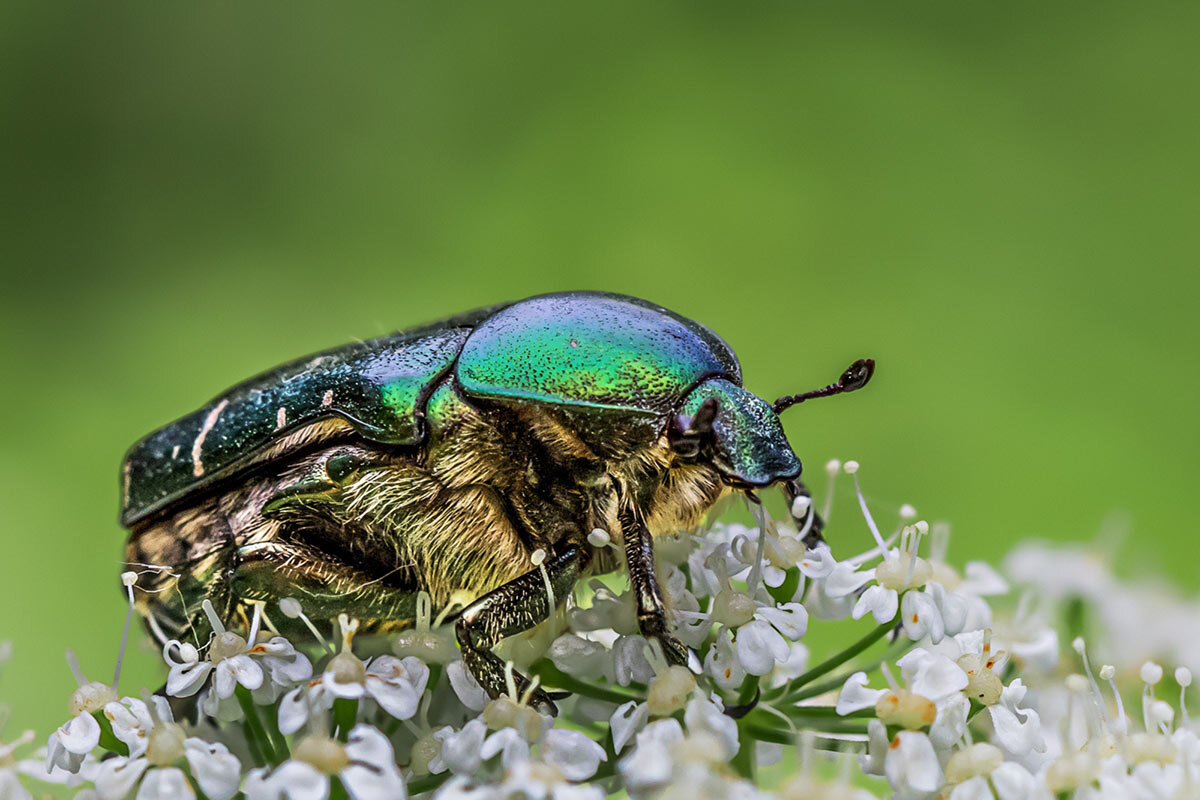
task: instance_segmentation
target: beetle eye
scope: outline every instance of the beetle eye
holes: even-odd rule
[[[339,453],[328,458],[325,463],[325,471],[330,480],[337,484],[341,485],[347,482],[356,473],[360,466],[360,460],[350,453]]]
[[[685,436],[677,439],[671,443],[672,450],[681,458],[690,459],[695,458],[699,455],[700,443],[697,437]]]

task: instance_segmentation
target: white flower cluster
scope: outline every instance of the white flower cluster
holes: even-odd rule
[[[1081,638],[1063,653],[1053,623],[1077,597],[1103,621],[1110,604],[1093,591],[1098,581],[1077,571],[1061,579],[1080,586],[1056,595],[1053,574],[1040,574],[1028,549],[1009,560],[1013,576],[1036,586],[1016,603],[993,609],[992,601],[1009,593],[1008,580],[980,561],[957,570],[946,561],[948,527],[919,520],[913,508],[903,505],[890,532],[881,531],[859,486],[857,462],[827,465],[830,487],[819,515],[829,522],[835,481],[849,475],[861,514],[828,529],[840,553],[810,535],[818,512],[807,496],[794,501],[788,525],[777,523],[753,497],[754,528],[730,523],[658,541],[659,570],[674,635],[696,654],[689,667],[669,663],[659,642],[640,636],[632,594],[621,577],[593,578],[570,600],[567,612],[501,651],[509,660],[507,693],[490,699],[463,665],[446,620],[460,602],[434,619],[427,596],[419,597],[416,626],[386,641],[356,641],[355,619],[310,620],[296,600],[281,601],[280,612],[307,625],[317,643],[295,643],[280,635],[258,605],[246,631],[229,630],[206,603],[214,633],[208,642],[166,641],[162,649],[167,675],[163,696],[122,696],[113,684],[87,680],[69,655],[77,679],[66,722],[49,736],[44,754],[16,756],[34,737],[28,732],[0,748],[0,800],[31,800],[30,780],[63,783],[83,798],[303,800],[429,797],[480,800],[596,800],[621,790],[636,800],[721,798],[961,800],[1075,797],[1200,799],[1200,743],[1185,704],[1192,673],[1182,666],[1171,675],[1179,700],[1167,703],[1163,668],[1141,662],[1141,720],[1132,723],[1116,680],[1133,672],[1128,657],[1093,673]],[[538,685],[571,692],[557,719],[542,714],[528,702]],[[804,641],[810,625],[849,631],[840,645],[815,652]],[[588,540],[597,548],[616,547],[607,533],[597,530]],[[135,576],[123,575],[132,608]],[[521,692],[515,668],[533,677]]]

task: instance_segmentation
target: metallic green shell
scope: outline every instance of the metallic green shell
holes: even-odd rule
[[[778,416],[766,401],[726,380],[716,379],[699,384],[685,399],[681,414],[693,416],[707,399],[715,398],[718,404],[718,412],[713,425],[716,441],[715,465],[726,475],[746,484],[757,486],[769,485],[777,480],[795,478],[801,473],[801,463],[789,444]]]
[[[534,297],[508,306],[481,323],[467,340],[455,370],[459,384],[469,396],[567,406],[575,410],[616,410],[641,413],[665,420],[691,388],[708,377],[723,377],[740,385],[741,379],[739,363],[730,347],[707,327],[644,300],[600,292],[575,292]]]
[[[127,526],[217,480],[231,477],[254,462],[254,456],[284,439],[286,435],[321,419],[341,418],[349,422],[356,434],[373,441],[398,445],[418,444],[423,438],[422,413],[425,398],[437,380],[449,370],[476,320],[491,309],[449,320],[462,326],[438,329],[437,324],[364,343],[346,346],[279,367],[235,386],[199,410],[164,427],[136,443],[125,456],[122,524]]]

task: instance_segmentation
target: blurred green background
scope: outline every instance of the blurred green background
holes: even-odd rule
[[[858,458],[865,487],[881,512],[911,501],[923,515],[954,522],[953,556],[998,558],[1022,536],[1090,540],[1111,511],[1128,510],[1134,531],[1121,556],[1129,569],[1157,570],[1195,586],[1198,549],[1190,513],[1198,437],[1195,315],[1200,107],[1196,102],[1198,6],[1119,3],[686,4],[395,4],[352,11],[305,4],[4,4],[0,9],[3,385],[0,448],[0,633],[17,647],[0,692],[15,708],[7,734],[62,722],[72,683],[61,650],[73,645],[90,677],[110,675],[121,625],[118,462],[129,443],[253,372],[318,349],[480,305],[561,288],[600,288],[644,296],[711,325],[740,352],[748,386],[769,398],[827,383],[854,357],[873,354],[881,366],[868,392],[790,411],[787,430],[812,472],[829,457]],[[832,530],[851,546],[866,545],[865,528],[844,502]],[[125,685],[160,684],[152,654],[138,652]]]

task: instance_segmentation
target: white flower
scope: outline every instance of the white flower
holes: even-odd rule
[[[600,763],[608,759],[603,747],[583,733],[563,728],[553,728],[545,733],[539,745],[542,761],[555,767],[570,781],[581,781],[593,777]]]
[[[17,763],[13,755],[18,748],[33,741],[34,737],[33,731],[28,730],[15,740],[6,744],[0,742],[0,800],[32,800],[32,796],[21,783],[18,777]],[[0,706],[0,723],[6,710]],[[3,653],[0,650],[0,663],[4,662]]]
[[[741,686],[746,677],[747,672],[737,655],[729,628],[722,626],[715,636],[704,661],[704,670],[720,688],[728,690],[734,690]]]
[[[716,760],[727,761],[735,756],[740,748],[736,721],[725,714],[724,709],[698,691],[689,702],[685,711],[685,722],[690,736],[701,731],[710,733],[723,750],[719,753],[713,755]]]
[[[798,603],[787,603],[774,608],[762,605],[755,609],[754,620],[737,628],[735,642],[738,659],[747,673],[760,676],[770,673],[777,664],[787,661],[791,654],[790,642],[802,637],[807,628],[808,617],[806,609]]]
[[[483,711],[490,698],[461,660],[456,660],[447,665],[447,677],[456,696],[468,710],[475,712]]]
[[[900,731],[889,746],[884,766],[884,773],[894,791],[934,792],[940,788],[943,782],[943,772],[933,745],[925,734],[913,731]]]
[[[898,609],[898,595],[896,591],[879,585],[874,585],[867,588],[859,598],[854,607],[852,614],[855,619],[860,619],[869,611],[879,624],[884,624],[894,620]]]
[[[649,710],[646,703],[632,700],[616,708],[610,719],[610,727],[613,737],[615,752],[619,754],[634,735],[646,725],[649,719]]]
[[[618,766],[627,786],[632,792],[664,784],[671,778],[673,764],[671,753],[672,746],[684,740],[683,729],[675,719],[668,718],[650,723],[638,734],[634,751],[621,760]]]
[[[166,694],[178,697],[190,697],[206,687],[212,677],[210,690],[203,704],[207,713],[220,718],[233,719],[240,717],[240,710],[228,702],[239,685],[254,693],[255,700],[261,703],[273,703],[280,691],[309,678],[312,673],[311,662],[284,637],[277,636],[264,643],[257,642],[262,606],[256,603],[248,638],[225,629],[210,602],[205,599],[204,608],[215,633],[203,660],[195,646],[173,639],[164,644],[162,655],[169,668],[166,689]]]
[[[442,743],[440,758],[445,766],[457,775],[469,775],[475,772],[482,763],[482,748],[487,735],[487,727],[482,719],[475,719],[468,722],[460,731],[441,733],[438,737]]]
[[[279,726],[282,733],[289,735],[299,730],[313,715],[330,709],[336,699],[371,699],[392,717],[403,720],[412,718],[417,711],[429,677],[429,668],[416,657],[408,656],[401,659],[391,655],[380,655],[365,664],[352,653],[352,641],[358,623],[342,614],[339,618],[343,633],[343,648],[330,662],[319,677],[287,693],[279,704]]]
[[[313,736],[300,740],[295,747],[292,758],[270,772],[264,768],[252,769],[244,782],[247,800],[326,800],[330,794],[331,776],[336,775],[354,800],[403,800],[407,796],[406,785],[395,763],[392,745],[384,735],[371,726],[360,724],[351,729],[346,745],[331,739]]]
[[[554,640],[547,654],[557,668],[574,677],[587,680],[613,680],[614,666],[611,653],[603,644],[571,633],[565,633]]]
[[[1041,734],[1040,718],[1038,712],[1031,708],[1020,709],[1019,705],[1024,698],[1027,690],[1020,679],[1015,679],[1003,691],[1000,702],[987,708],[995,730],[996,741],[1007,751],[1015,756],[1024,756],[1034,752],[1045,752],[1046,746]]]
[[[120,800],[131,794],[136,785],[138,800],[178,800],[195,796],[195,792],[183,771],[173,765],[182,759],[186,760],[198,786],[205,795],[213,800],[227,800],[237,793],[241,778],[241,763],[224,745],[208,743],[198,738],[186,738],[182,729],[171,721],[165,702],[156,702],[152,715],[144,704],[132,714],[135,718],[145,711],[150,725],[138,726],[145,738],[140,755],[111,757],[101,762],[94,779],[96,790],[102,800]]]
[[[100,735],[100,725],[90,713],[84,712],[76,715],[50,735],[47,744],[47,773],[54,767],[72,773],[78,772],[86,756],[98,746]]]

